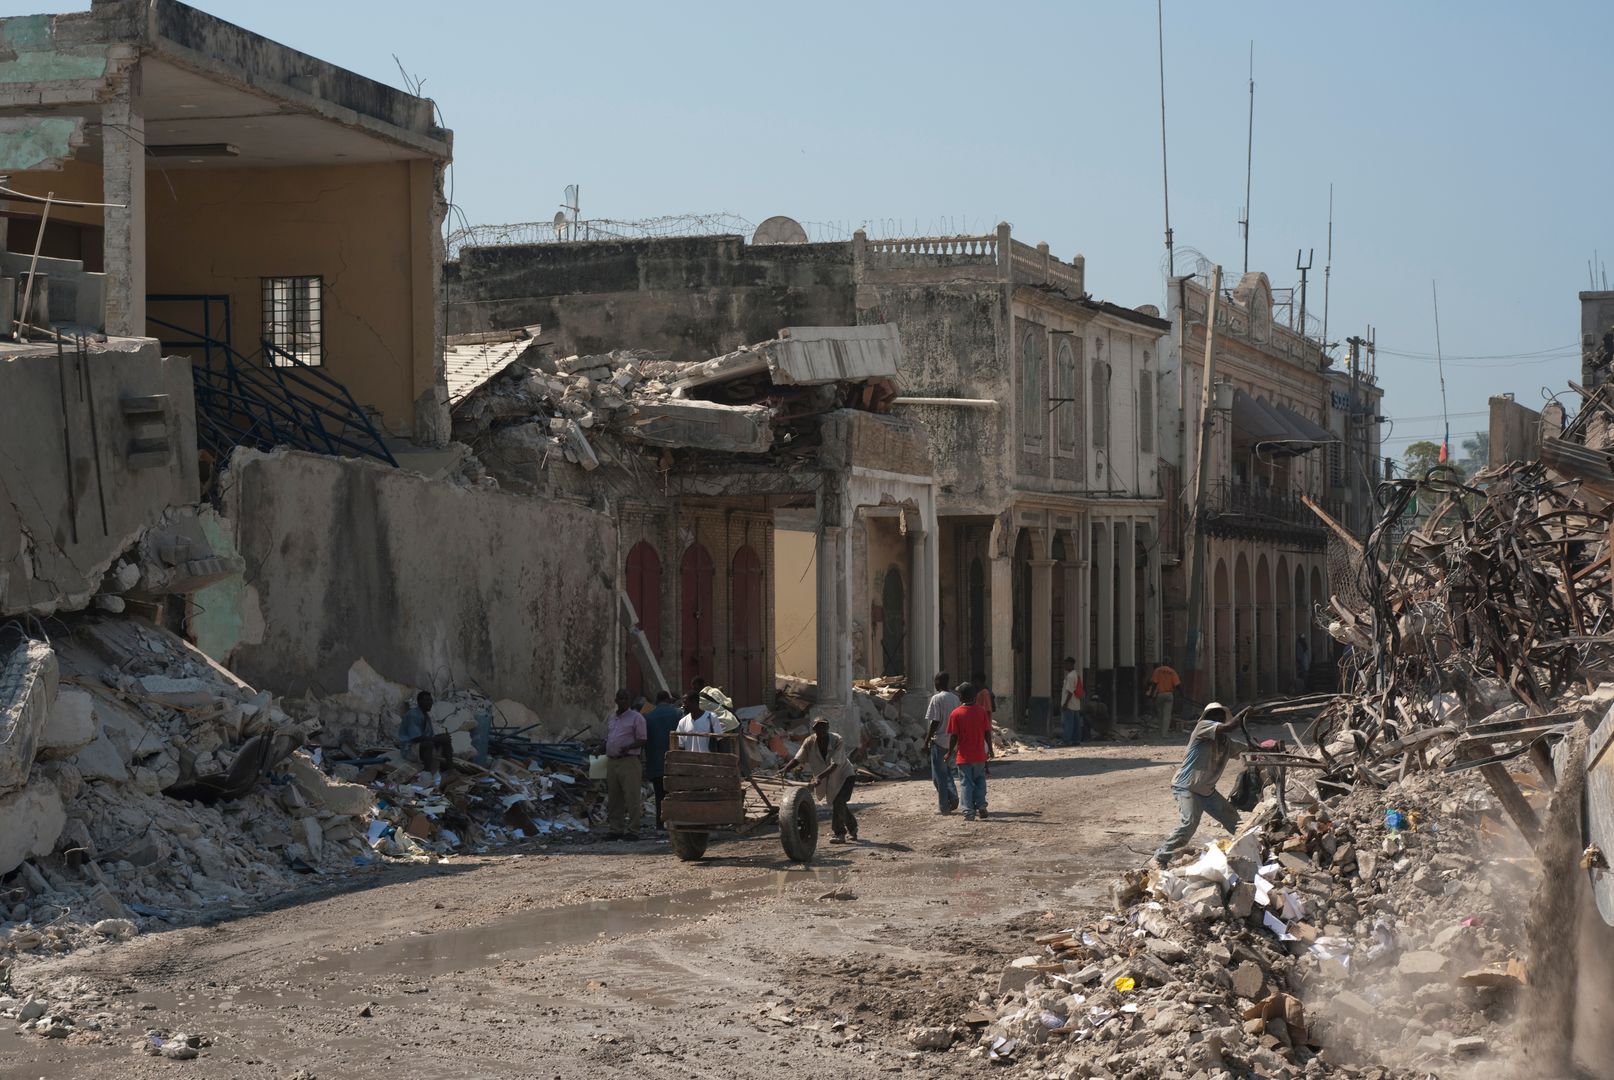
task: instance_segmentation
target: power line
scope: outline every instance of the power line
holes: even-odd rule
[[[1377,350],[1385,354],[1402,358],[1434,360],[1501,360],[1570,353],[1579,355],[1581,346],[1578,342],[1567,345],[1514,353],[1492,354],[1457,355],[1445,357],[1437,353],[1426,353],[1406,351],[1397,351],[1381,347]]]

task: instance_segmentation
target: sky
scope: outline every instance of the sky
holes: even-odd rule
[[[781,213],[814,224],[815,238],[866,224],[871,236],[987,232],[1004,220],[1024,242],[1047,241],[1056,256],[1086,255],[1089,292],[1125,306],[1165,302],[1156,5],[1145,2],[823,2],[808,4],[594,1],[583,5],[499,0],[203,0],[205,10],[375,79],[401,86],[400,65],[437,103],[456,142],[451,199],[468,223],[549,221],[567,184],[580,184],[582,217],[637,219],[677,213],[732,213],[754,222]],[[1606,3],[1384,2],[1219,5],[1163,0],[1171,222],[1180,254],[1191,247],[1235,277],[1242,269],[1251,44],[1255,81],[1249,260],[1281,289],[1298,282],[1297,249],[1314,250],[1308,309],[1321,313],[1324,263],[1329,264],[1329,338],[1376,329],[1389,454],[1443,431],[1432,286],[1437,285],[1452,445],[1485,426],[1486,397],[1507,391],[1536,408],[1551,393],[1577,407],[1579,300],[1594,253],[1614,262],[1614,140],[1608,137],[1607,43],[1614,39],[1614,6]],[[1333,254],[1327,259],[1329,188],[1333,185]],[[49,5],[0,0],[7,14]]]

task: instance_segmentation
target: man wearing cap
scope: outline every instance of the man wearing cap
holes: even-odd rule
[[[858,840],[858,823],[848,804],[855,782],[855,773],[840,735],[831,732],[828,717],[819,716],[814,720],[811,732],[785,769],[804,767],[812,779],[815,796],[819,801],[830,802],[832,809],[832,845]]]
[[[1207,704],[1190,737],[1184,760],[1173,780],[1172,791],[1179,810],[1180,824],[1155,853],[1155,859],[1162,866],[1167,865],[1172,855],[1186,846],[1191,840],[1203,814],[1208,813],[1232,834],[1239,825],[1239,813],[1215,788],[1233,752],[1234,742],[1229,733],[1238,723],[1226,707],[1214,702]]]

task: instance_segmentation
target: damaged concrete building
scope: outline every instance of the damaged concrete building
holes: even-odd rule
[[[1227,386],[1220,398],[1213,394],[1211,460],[1201,513],[1208,544],[1197,697],[1231,703],[1295,689],[1312,675],[1329,680],[1331,643],[1315,612],[1330,596],[1328,547],[1330,528],[1307,504],[1308,499],[1360,535],[1372,519],[1369,496],[1380,475],[1378,415],[1383,394],[1371,374],[1336,370],[1287,290],[1274,290],[1266,273],[1251,271],[1222,293],[1216,306],[1214,379]],[[1162,455],[1177,476],[1192,477],[1197,470],[1211,278],[1207,269],[1175,279],[1167,303],[1173,329],[1166,355]],[[1188,586],[1185,563],[1173,562],[1166,579],[1168,636],[1179,644],[1187,639]]]
[[[859,231],[849,243],[748,243],[740,236],[714,236],[465,247],[447,269],[449,328],[455,334],[483,334],[539,323],[560,354],[597,355],[637,347],[689,364],[770,338],[781,326],[896,326],[903,343],[893,413],[928,432],[937,506],[934,538],[916,544],[906,515],[867,515],[849,543],[869,565],[865,598],[846,617],[854,671],[927,682],[936,665],[919,663],[924,638],[934,634],[939,665],[959,678],[985,673],[1008,714],[1036,730],[1050,729],[1064,655],[1081,657],[1091,685],[1115,694],[1124,714],[1134,706],[1140,675],[1160,657],[1161,496],[1157,443],[1157,343],[1169,326],[1153,309],[1133,310],[1093,299],[1086,291],[1084,259],[1065,260],[1013,238],[1008,225],[982,236],[872,240]],[[754,520],[760,529],[771,514],[779,593],[772,649],[786,673],[807,674],[823,664],[804,644],[831,641],[820,596],[816,624],[800,615],[812,606],[813,561],[831,553],[819,526],[846,524],[820,512],[774,504]],[[698,614],[704,608],[680,589],[661,589],[662,649],[670,656],[710,656]],[[687,536],[663,536],[654,551],[655,567],[676,567],[680,580],[706,562]],[[911,599],[930,573],[922,554],[934,545],[938,604],[922,623]]]
[[[810,606],[816,613],[817,708],[859,736],[852,700],[853,680],[877,674],[854,649],[851,627],[857,611],[867,610],[874,584],[868,568],[891,556],[870,536],[894,535],[909,584],[889,618],[916,629],[902,638],[902,668],[934,667],[937,537],[935,502],[924,427],[888,413],[902,353],[894,325],[784,328],[777,337],[701,361],[670,361],[631,351],[552,358],[528,331],[449,340],[448,369],[456,432],[498,486],[564,509],[581,502],[618,522],[615,580],[621,582],[620,672],[633,693],[686,689],[696,677],[723,687],[737,709],[771,704],[774,694],[775,613],[789,598],[774,549],[775,521],[782,514],[804,519],[815,537]]]

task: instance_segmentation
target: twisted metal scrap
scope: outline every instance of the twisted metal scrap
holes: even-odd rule
[[[1538,461],[1490,469],[1468,485],[1449,467],[1435,467],[1420,478],[1386,482],[1376,493],[1384,510],[1369,536],[1357,575],[1365,611],[1338,606],[1371,641],[1371,650],[1354,649],[1344,673],[1346,692],[1319,723],[1326,740],[1348,732],[1361,759],[1384,758],[1392,744],[1422,730],[1486,715],[1513,701],[1533,715],[1551,710],[1553,698],[1578,683],[1588,688],[1614,671],[1614,605],[1610,568],[1610,507],[1583,495],[1578,484],[1557,479]],[[1426,521],[1409,529],[1408,508],[1438,499],[1438,505]]]

